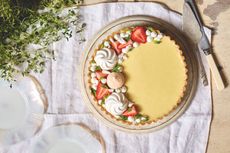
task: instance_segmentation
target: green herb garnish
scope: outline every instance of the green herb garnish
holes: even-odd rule
[[[112,70],[112,72],[120,72],[121,65],[117,64]]]
[[[102,43],[99,47],[99,49],[101,49],[105,48],[104,43]]]
[[[101,104],[101,105],[105,104],[105,98],[103,98]]]
[[[47,61],[51,59],[55,59],[55,51],[51,49],[50,45],[54,42],[64,38],[68,39],[72,36],[74,30],[79,36],[79,42],[85,41],[80,34],[85,28],[86,24],[81,23],[81,19],[79,11],[78,4],[82,2],[82,0],[30,0],[1,0],[0,5],[0,73],[0,77],[6,80],[10,81],[14,80],[16,75],[20,74],[27,75],[32,72],[41,73],[44,71],[45,67]],[[76,6],[74,7],[68,8],[71,6]],[[65,13],[62,11],[65,10]]]
[[[126,41],[129,41],[131,39],[131,35],[130,35],[127,37],[122,38]]]
[[[147,30],[152,31],[150,32],[156,31],[151,27],[147,27]]]
[[[99,71],[102,70],[100,66],[96,66],[95,71]]]
[[[96,96],[96,90],[92,88],[91,87],[91,91],[94,96]]]
[[[155,40],[154,39],[154,43],[159,44],[161,43],[161,41]]]
[[[149,116],[144,116],[145,118],[146,119],[141,121],[148,121],[149,120]]]
[[[123,115],[120,115],[120,118],[125,121],[128,120],[128,117]]]
[[[136,114],[135,116],[136,120],[138,118],[140,118],[144,116],[141,114]]]

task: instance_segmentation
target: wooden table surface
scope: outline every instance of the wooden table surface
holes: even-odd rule
[[[230,0],[196,0],[201,14],[203,18],[204,23],[208,26],[214,29],[213,42],[213,49],[215,57],[221,70],[222,75],[227,86],[229,81],[230,73]],[[207,153],[230,153],[230,88],[229,86],[224,90],[220,92],[216,90],[215,84],[212,84],[213,98],[213,117],[210,134],[208,146]],[[163,3],[171,9],[182,13],[184,0],[155,0],[155,2]],[[93,4],[103,2],[114,2],[127,1],[131,2],[144,1],[142,0],[85,0],[84,4],[88,5],[89,4]],[[146,1],[154,1],[152,0],[143,0]]]

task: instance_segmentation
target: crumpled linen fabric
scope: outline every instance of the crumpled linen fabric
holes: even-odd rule
[[[60,124],[68,122],[72,122],[83,123],[96,132],[101,135],[105,142],[106,148],[106,153],[122,153],[126,152],[135,153],[205,153],[208,139],[210,123],[212,115],[211,92],[210,85],[205,87],[204,87],[199,79],[198,89],[190,106],[182,116],[170,125],[158,131],[144,134],[132,134],[115,130],[106,126],[92,115],[86,106],[81,96],[79,79],[80,73],[80,64],[82,55],[87,44],[93,36],[95,34],[102,28],[110,22],[121,17],[132,15],[151,15],[162,19],[170,23],[179,29],[182,29],[182,16],[159,4],[150,2],[137,2],[133,3],[127,2],[119,3],[105,3],[94,5],[84,6],[80,9],[85,23],[87,24],[87,28],[83,34],[87,41],[81,44],[77,42],[78,39],[76,35],[68,41],[64,40],[57,42],[53,46],[57,54],[56,61],[48,62],[46,71],[42,74],[35,74],[35,76],[40,82],[44,89],[48,99],[49,104],[47,114],[44,115],[44,122],[41,130],[33,138],[4,149],[0,149],[0,153],[28,153],[28,149],[47,128]],[[207,75],[209,77],[209,68],[202,54],[203,61]],[[210,30],[206,30],[208,37],[211,38],[211,34]]]

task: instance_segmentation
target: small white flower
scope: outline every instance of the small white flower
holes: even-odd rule
[[[105,104],[101,104],[103,105],[101,106],[105,108]]]
[[[97,90],[97,85],[95,84],[94,83],[91,87],[95,90]]]
[[[110,74],[110,71],[104,70],[101,72],[104,74]]]
[[[136,123],[140,123],[141,121],[139,118],[135,120]]]
[[[104,46],[109,48],[110,47],[110,43],[107,41],[105,41],[104,44]]]
[[[141,120],[144,121],[146,120],[146,117],[141,117]]]
[[[97,79],[96,78],[92,78],[91,81],[92,84],[98,84],[99,83]]]
[[[119,36],[121,35],[115,34],[114,36],[114,40],[115,38],[119,43],[124,44],[126,44],[126,41],[121,37]]]
[[[103,78],[102,80],[101,78],[101,81],[104,85],[107,81],[107,79]]]
[[[127,48],[123,48],[122,51],[122,53],[128,53],[128,49]]]
[[[153,37],[149,36],[147,38],[147,42],[152,42],[153,41]]]
[[[151,32],[151,37],[155,38],[156,36],[157,38],[157,34],[154,30],[154,32]]]
[[[128,107],[131,107],[135,104],[133,102],[129,102],[128,105]]]
[[[95,78],[96,77],[96,73],[92,72],[94,73],[91,73],[91,78]]]
[[[97,79],[94,84],[97,86],[99,83],[99,81]]]
[[[130,122],[134,122],[134,117],[130,116],[129,116],[127,120]]]
[[[124,53],[120,53],[122,54],[118,55],[118,59],[123,59]]]
[[[161,33],[160,32],[157,36],[159,39],[163,38],[163,34]]]
[[[120,38],[121,37],[117,34],[115,34],[114,36],[114,40],[115,38],[116,40]]]
[[[135,42],[134,41],[133,46],[135,48],[139,46],[139,43]]]
[[[124,59],[118,59],[118,64],[122,64],[123,60]]]
[[[126,35],[123,31],[121,34],[120,32],[120,37],[125,38],[126,36]]]
[[[92,72],[95,72],[96,68],[96,66],[91,66],[90,69]]]
[[[131,35],[127,33],[125,34],[125,38],[129,37]]]
[[[102,100],[98,100],[98,104],[101,105],[102,104]]]
[[[125,86],[124,85],[121,89],[121,92],[124,93],[127,91],[127,87]]]
[[[146,34],[148,37],[151,33],[151,31],[150,30],[146,30]]]
[[[118,69],[120,73],[121,72],[123,71],[123,67],[119,67]]]
[[[119,89],[115,89],[115,92],[120,93],[122,91]]]

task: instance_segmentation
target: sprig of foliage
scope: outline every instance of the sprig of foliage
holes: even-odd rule
[[[73,35],[73,31],[72,26],[77,33],[81,33],[84,29],[86,25],[83,23],[81,23],[81,18],[78,5],[83,1],[81,0],[41,0],[40,3],[33,4],[33,0],[1,0],[0,5],[0,73],[0,77],[6,80],[11,81],[15,79],[15,76],[19,74],[26,75],[32,72],[42,73],[44,71],[47,60],[54,59],[54,51],[50,49],[50,44],[63,38],[69,39]],[[71,6],[75,7],[67,8]]]

